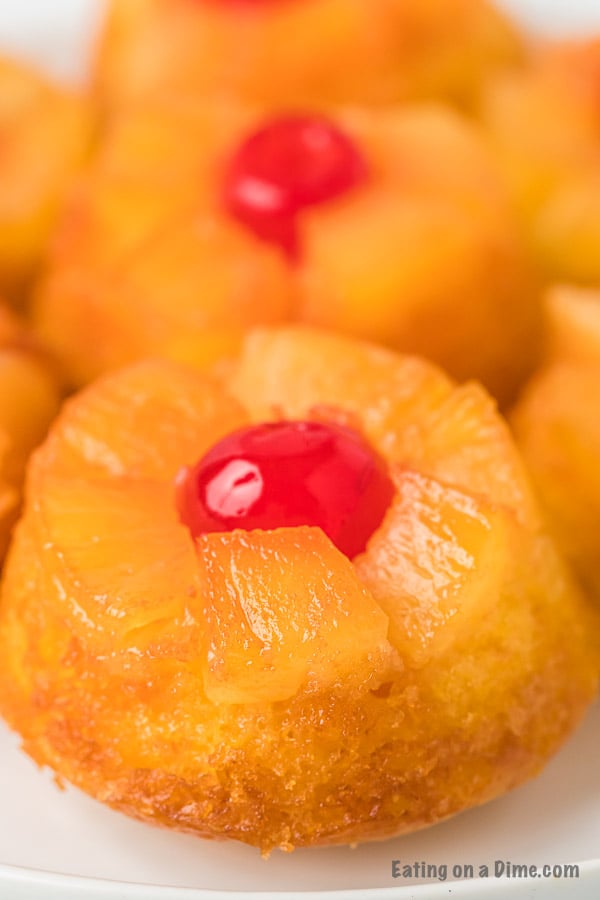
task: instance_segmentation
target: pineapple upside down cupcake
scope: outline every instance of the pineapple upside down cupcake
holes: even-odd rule
[[[295,113],[271,116],[221,105],[203,109],[185,103],[141,109],[116,125],[99,158],[75,191],[35,306],[38,328],[75,383],[84,383],[104,371],[146,355],[163,354],[204,364],[234,351],[244,327],[293,319],[385,343],[395,348],[428,356],[460,379],[478,377],[504,403],[534,365],[539,329],[539,307],[535,280],[499,177],[476,129],[442,107],[418,107],[392,111],[339,111],[329,116]]]
[[[378,104],[435,97],[471,108],[484,80],[491,72],[518,65],[525,54],[521,38],[511,23],[487,0],[328,0],[131,0],[113,0],[99,48],[96,77],[97,92],[108,110],[164,92],[178,96],[186,93],[199,98],[214,95],[239,98],[269,107],[285,105],[324,106],[343,103]]]
[[[10,554],[0,611],[0,705],[32,757],[100,800],[137,818],[211,838],[231,838],[269,849],[366,841],[420,828],[496,796],[537,772],[576,724],[594,693],[598,668],[591,658],[584,609],[538,519],[521,465],[506,427],[483,389],[474,385],[456,388],[440,371],[423,361],[325,333],[291,328],[252,333],[227,381],[216,383],[194,369],[168,361],[146,361],[104,377],[68,403],[28,471],[27,507]]]
[[[503,76],[489,89],[484,107],[484,118],[499,158],[528,228],[538,262],[549,280],[600,287],[600,38],[547,46],[542,49],[530,71]]]
[[[600,292],[563,287],[554,289],[548,296],[549,346],[545,364],[531,381],[514,411],[512,422],[516,437],[530,470],[558,542],[600,611],[600,480],[598,474],[598,460],[600,456]]]
[[[32,342],[22,325],[4,306],[0,305],[0,565],[4,558],[13,526],[19,512],[26,463],[32,451],[42,440],[52,419],[58,411],[59,397],[56,377],[48,362]]]
[[[57,216],[64,191],[73,171],[82,161],[91,131],[91,120],[82,98],[45,80],[40,74],[7,58],[0,58],[0,176],[3,182],[0,197],[0,292],[19,298],[38,266]]]

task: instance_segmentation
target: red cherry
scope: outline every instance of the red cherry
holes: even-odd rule
[[[308,421],[286,421],[247,427],[229,435],[219,442],[193,467],[183,469],[177,479],[177,501],[181,520],[195,536],[209,532],[221,532],[236,529],[252,530],[305,525],[320,527],[350,559],[364,550],[371,535],[381,523],[394,494],[394,488],[385,463],[359,433],[345,426]]]
[[[297,217],[303,209],[330,201],[341,196],[364,181],[368,174],[367,164],[350,138],[324,117],[310,115],[290,115],[272,120],[245,140],[234,155],[227,170],[224,183],[224,204],[229,213],[253,231],[259,238],[279,245],[290,258],[295,259],[299,256]]]

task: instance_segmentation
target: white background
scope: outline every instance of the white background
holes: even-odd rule
[[[57,882],[18,871],[17,867],[159,885],[175,885],[222,890],[307,891],[361,888],[394,888],[393,895],[408,900],[415,896],[409,886],[400,890],[390,877],[391,859],[480,863],[500,858],[520,862],[554,863],[597,859],[600,855],[600,769],[599,760],[600,712],[598,705],[582,728],[540,778],[496,802],[418,835],[353,850],[346,848],[298,852],[289,856],[277,853],[265,863],[253,849],[236,845],[214,845],[186,836],[154,830],[114,813],[75,791],[59,794],[48,775],[40,773],[17,749],[17,741],[0,724],[0,899],[5,900],[57,900],[134,896],[125,888],[106,884]],[[100,3],[89,0],[0,0],[0,47],[42,62],[62,77],[75,78],[82,73]],[[591,900],[600,896],[600,863],[591,863],[596,874],[573,884],[495,882],[423,888],[428,897],[467,897],[537,898],[564,897]],[[546,33],[578,33],[595,23],[600,31],[600,0],[504,0],[522,21]],[[145,888],[135,897],[171,899],[176,896],[171,890],[155,893]],[[392,895],[364,890],[360,898]]]

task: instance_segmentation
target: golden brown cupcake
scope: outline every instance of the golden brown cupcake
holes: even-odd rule
[[[600,482],[598,468],[600,453],[600,417],[598,413],[598,399],[600,395],[600,292],[563,287],[555,289],[548,295],[549,345],[545,363],[531,381],[515,410],[512,421],[517,440],[528,464],[555,536],[589,594],[600,612]]]
[[[252,334],[231,376],[221,385],[170,361],[145,362],[102,378],[68,403],[29,469],[26,509],[9,559],[0,609],[0,706],[32,757],[100,800],[139,819],[215,839],[236,839],[268,850],[372,840],[414,830],[491,799],[536,774],[577,723],[596,690],[597,668],[590,649],[585,610],[540,522],[514,445],[490,398],[476,385],[457,388],[431,364],[340,337],[294,328]]]
[[[311,107],[351,103],[372,105],[408,100],[439,99],[471,107],[489,73],[516,65],[524,55],[521,37],[505,15],[486,0],[316,0],[255,0],[246,3],[233,0],[113,0],[99,48],[96,77],[98,93],[108,110],[165,92],[175,95],[233,97],[272,108],[282,106]]]
[[[36,71],[3,56],[0,60],[0,172],[2,187],[0,194],[0,292],[19,298],[37,269],[54,225],[67,183],[82,161],[91,136],[91,116],[82,97],[51,83]]]
[[[39,331],[62,361],[73,383],[82,384],[104,371],[149,354],[162,354],[205,364],[235,351],[244,327],[293,319],[369,339],[432,358],[459,379],[478,377],[504,403],[535,364],[540,318],[536,282],[502,183],[477,129],[442,107],[409,107],[399,110],[266,115],[237,107],[172,104],[145,106],[116,123],[102,151],[75,192],[37,300],[35,314]]]
[[[4,558],[14,523],[19,513],[26,464],[32,451],[42,440],[51,421],[58,411],[59,395],[56,374],[38,347],[36,347],[24,327],[4,305],[0,305],[0,565]]]
[[[529,230],[532,245],[541,269],[549,280],[600,287],[600,80],[600,37],[583,41],[552,44],[541,49],[534,66],[528,71],[500,78],[488,93],[484,116],[497,153]]]

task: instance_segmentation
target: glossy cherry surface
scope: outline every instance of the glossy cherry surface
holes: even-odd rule
[[[271,120],[245,140],[234,155],[226,172],[224,184],[224,203],[230,214],[249,228],[261,239],[277,244],[294,260],[300,253],[297,219],[303,209],[336,199],[363,182],[368,177],[368,168],[365,160],[351,139],[325,117],[313,115],[290,115]]]
[[[385,462],[357,431],[341,425],[311,421],[283,421],[247,427],[229,435],[216,444],[197,464],[181,471],[177,479],[178,505],[181,520],[196,537],[203,533],[239,529],[250,530],[307,525],[320,527],[344,554],[351,558],[364,550],[369,538],[381,523],[395,492]]]

